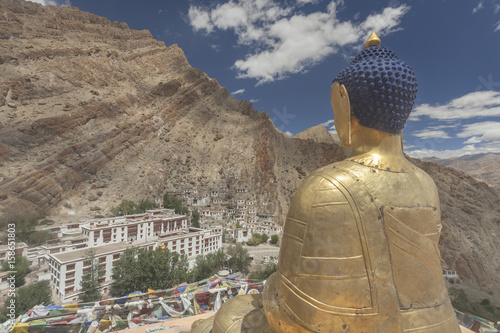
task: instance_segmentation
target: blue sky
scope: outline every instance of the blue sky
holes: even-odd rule
[[[268,112],[279,130],[293,135],[318,124],[324,124],[329,130],[334,131],[329,94],[332,79],[344,68],[361,49],[371,30],[375,30],[382,40],[382,45],[393,50],[414,69],[419,83],[419,90],[412,114],[404,131],[405,152],[414,157],[437,156],[443,158],[486,152],[500,152],[500,0],[459,0],[367,1],[293,0],[283,1],[261,0],[186,1],[180,0],[36,0],[44,4],[72,5],[86,11],[128,24],[133,29],[148,29],[156,39],[165,41],[166,45],[177,44],[183,49],[190,64],[214,78],[236,98],[251,101],[256,110]]]

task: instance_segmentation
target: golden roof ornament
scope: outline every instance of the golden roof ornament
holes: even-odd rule
[[[373,46],[379,46],[381,45],[381,41],[379,37],[378,37],[374,31],[372,31],[372,32],[368,39],[365,43],[365,48],[366,48]]]

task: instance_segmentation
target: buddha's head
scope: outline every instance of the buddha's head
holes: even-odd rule
[[[417,82],[413,70],[392,51],[380,46],[380,39],[373,33],[366,44],[367,48],[358,55],[348,67],[341,71],[333,81],[331,93],[331,99],[336,129],[343,145],[349,146],[350,129],[352,118],[361,126],[396,135],[400,134],[410,114],[417,93]]]

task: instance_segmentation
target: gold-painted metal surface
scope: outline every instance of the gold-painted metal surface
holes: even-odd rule
[[[365,43],[365,48],[367,48],[373,46],[379,46],[381,45],[381,41],[379,37],[378,37],[374,31],[373,31],[366,42]]]
[[[351,145],[351,119],[350,104],[348,94],[346,89],[344,85],[341,85],[337,82],[333,82],[331,89],[331,103],[333,110],[334,114],[335,128],[342,128],[342,130],[337,132],[342,145],[348,149]]]
[[[345,145],[346,131],[350,131],[352,155],[349,159],[322,168],[307,177],[297,191],[291,203],[285,226],[280,251],[278,272],[269,280],[264,293],[264,304],[268,321],[276,332],[367,332],[394,333],[398,332],[454,333],[460,330],[445,287],[437,244],[441,227],[439,198],[435,184],[429,176],[406,159],[402,151],[401,136],[364,127],[352,116],[346,106],[341,86],[335,83],[332,87],[332,104],[337,132]],[[349,127],[345,118],[351,117]]]
[[[248,332],[271,333],[273,332],[267,321],[263,308],[262,301],[262,294],[257,294],[253,295],[245,295],[234,297],[224,304],[218,311],[215,316],[215,317],[211,333],[231,333]]]
[[[215,319],[213,332],[279,332],[424,333],[459,333],[460,329],[445,286],[438,247],[441,226],[440,221],[441,214],[437,188],[429,175],[409,162],[403,154],[401,135],[387,133],[362,126],[351,113],[348,92],[344,86],[336,83],[331,87],[331,99],[336,128],[342,144],[353,151],[349,159],[326,166],[309,175],[300,186],[292,199],[284,228],[279,257],[278,271],[268,279],[262,297],[267,322],[257,330],[243,330],[240,324],[252,312],[252,320],[263,324],[257,308],[261,305],[238,305],[238,297],[223,305]],[[373,33],[366,46],[380,45],[380,40]]]

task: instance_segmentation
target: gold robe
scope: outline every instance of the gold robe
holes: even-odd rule
[[[432,179],[423,171],[414,166],[411,172],[395,172],[366,166],[350,161],[343,161],[318,169],[302,183],[292,200],[285,225],[280,251],[278,272],[269,279],[263,296],[267,319],[275,332],[343,332],[391,333],[395,332],[460,333],[459,327],[445,287],[438,247],[441,226],[440,221],[441,215],[437,189]]]

